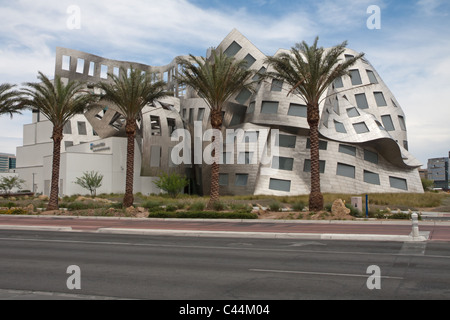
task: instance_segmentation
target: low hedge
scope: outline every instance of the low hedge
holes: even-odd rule
[[[245,212],[228,212],[206,211],[186,211],[176,212],[159,211],[155,212],[149,212],[149,218],[193,218],[216,219],[256,219],[258,218],[257,214]]]

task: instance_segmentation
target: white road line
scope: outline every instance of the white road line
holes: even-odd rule
[[[18,241],[31,242],[68,243],[102,245],[116,245],[148,247],[175,248],[198,249],[230,250],[241,251],[243,250],[248,251],[268,251],[283,252],[300,253],[323,254],[346,254],[359,255],[382,256],[406,256],[404,255],[418,256],[413,254],[397,253],[387,253],[365,252],[337,251],[330,251],[325,250],[321,251],[317,250],[301,250],[277,248],[232,247],[216,246],[197,246],[162,244],[139,243],[119,242],[89,241],[73,240],[59,240],[23,238],[0,238],[0,241]],[[450,256],[432,255],[421,255],[418,257],[429,258],[437,258],[450,259]]]
[[[300,274],[311,275],[331,276],[352,277],[361,277],[366,278],[370,276],[370,274],[363,275],[357,274],[353,274],[331,273],[314,272],[300,271],[278,270],[253,269],[249,269],[249,271],[257,272],[278,273]],[[402,280],[405,278],[399,277],[381,276],[381,278],[387,279],[391,279]]]

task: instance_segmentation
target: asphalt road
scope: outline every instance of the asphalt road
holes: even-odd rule
[[[0,230],[0,299],[148,299],[189,301],[196,300],[272,300],[335,299],[450,299],[450,242],[369,242],[347,241],[311,241],[290,239],[204,238],[56,232]],[[79,274],[80,289],[70,290],[67,285],[68,279]],[[80,273],[68,273],[68,266],[79,266]],[[368,268],[375,265],[380,273]],[[376,286],[372,290],[368,288],[368,283]]]

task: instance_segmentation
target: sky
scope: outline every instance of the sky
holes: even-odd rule
[[[310,43],[319,35],[319,46],[330,47],[348,40],[348,47],[364,53],[398,101],[406,116],[409,150],[425,167],[429,158],[450,156],[450,100],[445,94],[450,91],[450,0],[247,0],[126,0],[0,0],[0,82],[21,85],[26,82],[36,82],[39,70],[53,79],[55,62],[55,50],[57,46],[83,51],[111,59],[137,62],[156,66],[169,64],[177,55],[205,55],[207,48],[217,46],[235,27],[266,55],[274,55],[278,49],[289,49],[302,40]],[[31,122],[31,111],[11,118],[7,115],[0,116],[0,152],[16,154],[16,146],[22,146],[23,125]]]

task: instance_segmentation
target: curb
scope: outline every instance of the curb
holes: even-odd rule
[[[73,231],[72,227],[62,227],[56,226],[58,227],[50,226],[29,226],[9,225],[0,225],[0,230],[16,230],[37,231],[63,231],[68,232]]]
[[[417,241],[427,241],[428,239],[429,232],[425,233],[419,237],[415,237],[402,235],[388,235],[366,234],[355,234],[305,233],[282,233],[260,232],[245,232],[223,231],[208,231],[186,230],[172,230],[168,229],[162,230],[142,229],[120,228],[99,228],[96,233],[121,234],[156,235],[184,236],[195,237],[218,237],[241,238],[279,239],[293,239],[316,240],[348,240],[371,241],[394,241],[398,242]]]

